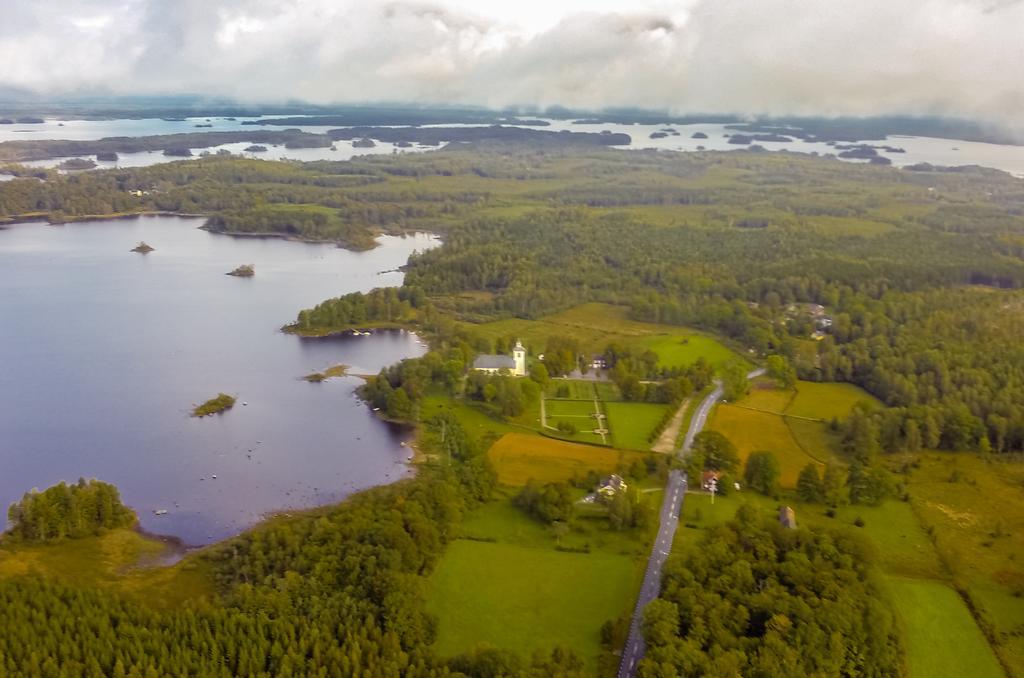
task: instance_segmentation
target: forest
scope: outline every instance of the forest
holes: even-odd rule
[[[851,533],[830,532],[817,528],[787,529],[749,506],[742,506],[732,521],[707,531],[696,546],[681,558],[668,561],[661,596],[647,607],[644,622],[647,655],[640,663],[639,676],[698,676],[717,675],[782,676],[894,676],[903,675],[895,616],[885,604],[872,574],[873,559],[868,549]]]

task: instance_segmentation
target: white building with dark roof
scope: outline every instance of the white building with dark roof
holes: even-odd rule
[[[473,364],[473,370],[494,374],[506,369],[512,376],[523,376],[527,375],[526,364],[526,350],[518,339],[511,355],[500,355],[484,354],[477,356]]]

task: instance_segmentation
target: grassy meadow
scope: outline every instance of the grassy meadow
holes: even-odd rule
[[[609,529],[605,518],[578,518],[569,534],[557,538],[550,528],[530,518],[510,502],[515,490],[504,488],[496,499],[467,515],[458,540],[450,545],[428,582],[427,609],[439,618],[436,648],[441,655],[455,655],[485,643],[528,657],[533,651],[549,652],[556,644],[574,649],[586,662],[589,675],[607,675],[617,659],[600,645],[600,628],[606,621],[629,615],[635,600],[650,544],[647,531],[616,531]]]
[[[643,450],[649,450],[652,443],[649,437],[664,417],[670,406],[658,404],[618,402],[604,403],[608,419],[612,442],[613,446],[620,449]]]
[[[152,607],[159,609],[214,596],[213,586],[203,565],[195,559],[185,559],[170,567],[163,566],[168,557],[174,555],[170,546],[129,529],[114,529],[97,536],[42,544],[10,544],[0,541],[0,579],[27,575],[51,577],[73,586],[107,588]]]

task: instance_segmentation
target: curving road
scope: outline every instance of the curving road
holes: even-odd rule
[[[688,483],[685,473],[673,469],[669,474],[659,518],[659,528],[648,563],[639,595],[632,617],[628,636],[621,657],[618,678],[631,678],[635,676],[638,663],[644,657],[645,645],[642,632],[643,612],[647,605],[659,596],[662,568],[670,553]],[[681,458],[689,452],[696,434],[702,430],[713,407],[724,395],[723,385],[719,381],[713,390],[700,404],[694,413],[678,454]],[[764,368],[748,372],[747,379],[753,379],[765,373]]]

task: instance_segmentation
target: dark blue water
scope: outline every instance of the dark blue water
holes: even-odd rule
[[[437,245],[432,237],[384,238],[376,250],[357,254],[334,247],[266,239],[237,239],[196,230],[203,220],[167,216],[62,225],[22,224],[0,231],[0,502],[4,507],[28,489],[86,476],[115,483],[148,530],[177,536],[191,544],[202,544],[237,533],[270,512],[337,501],[356,490],[397,479],[407,473],[402,432],[382,423],[352,394],[359,382],[354,376],[313,385],[298,378],[341,362],[362,374],[424,351],[414,335],[399,332],[307,341],[278,331],[302,309],[334,295],[401,283],[401,274],[393,272],[412,252]],[[190,418],[191,407],[222,391],[238,396],[238,405],[221,416]],[[223,275],[241,263],[255,264],[256,276],[250,280]],[[145,256],[128,252],[141,239],[157,249]]]

